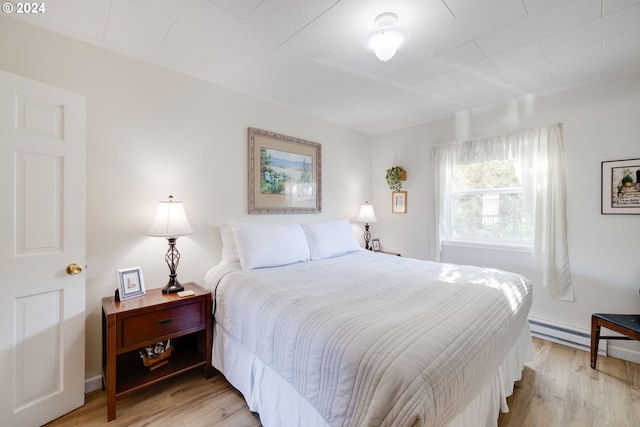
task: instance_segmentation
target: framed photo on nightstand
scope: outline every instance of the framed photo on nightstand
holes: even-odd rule
[[[376,238],[377,239],[372,239],[372,250],[375,252],[379,252],[381,251],[380,240]]]
[[[117,269],[116,271],[118,282],[118,288],[120,300],[124,300],[141,296],[145,294],[145,290],[142,272],[140,267],[129,267],[131,268]]]

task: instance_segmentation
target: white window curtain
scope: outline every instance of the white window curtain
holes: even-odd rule
[[[448,235],[448,217],[450,186],[452,173],[454,166],[494,160],[515,159],[516,172],[521,180],[523,188],[523,203],[534,218],[535,225],[534,246],[534,254],[543,273],[543,284],[555,299],[573,301],[574,299],[569,261],[567,237],[565,160],[561,124],[556,124],[551,126],[516,132],[502,136],[479,139],[465,142],[434,146],[431,153],[433,177],[433,205],[435,213],[434,235],[436,260],[440,260],[441,244],[444,237]]]

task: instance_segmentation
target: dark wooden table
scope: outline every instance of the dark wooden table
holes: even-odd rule
[[[194,283],[185,283],[184,288],[195,292],[194,296],[181,298],[176,294],[163,294],[160,288],[147,290],[145,295],[133,299],[116,302],[114,297],[106,297],[102,299],[102,341],[103,387],[107,392],[107,414],[108,422],[116,418],[116,397],[143,388],[195,368],[203,366],[205,378],[210,378],[214,372],[211,363],[212,337],[211,321],[212,309],[211,294]],[[141,349],[170,339],[172,343],[172,351],[167,363],[154,369],[144,365],[139,353]]]

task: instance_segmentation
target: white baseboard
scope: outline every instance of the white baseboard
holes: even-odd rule
[[[91,392],[102,388],[102,376],[96,376],[94,377],[85,379],[85,393],[89,393]]]
[[[590,351],[590,332],[555,324],[551,322],[541,320],[529,317],[529,321],[532,335],[536,337],[568,346],[586,351]],[[598,356],[608,356],[637,363],[640,363],[640,351],[636,351],[632,349],[621,347],[615,345],[616,340],[601,339],[599,345]],[[607,331],[607,335],[614,334],[613,332]]]
[[[532,335],[536,337],[586,351],[590,351],[590,333],[579,329],[572,328],[533,318],[529,318],[529,322]],[[607,340],[600,340],[598,355],[606,355],[607,351]]]
[[[608,350],[608,356],[614,357],[620,359],[640,364],[640,352],[631,349],[625,348],[609,345]]]

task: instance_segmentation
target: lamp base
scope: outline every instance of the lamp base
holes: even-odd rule
[[[363,237],[365,244],[365,249],[368,250],[370,249],[369,243],[371,239],[371,234],[369,230],[369,224],[367,223],[365,223],[365,231]]]
[[[180,284],[175,276],[170,276],[169,282],[166,285],[162,290],[163,293],[167,294],[176,293],[184,290],[184,287]]]
[[[178,282],[177,277],[176,270],[180,259],[180,255],[176,247],[176,243],[177,237],[167,237],[169,248],[165,256],[165,261],[166,261],[170,271],[168,284],[163,288],[162,292],[166,294],[175,293],[184,290],[184,287]]]

